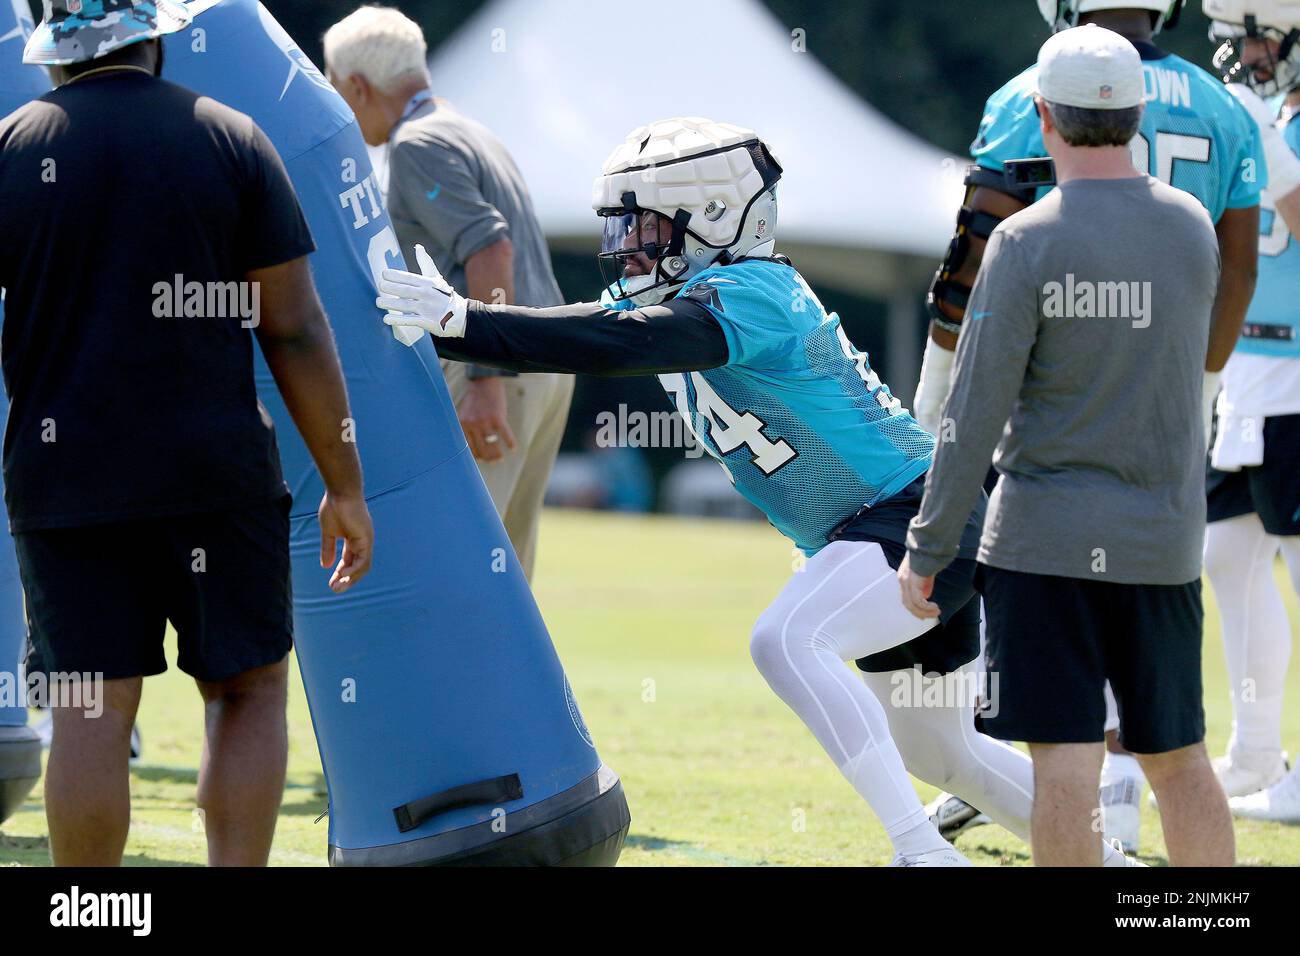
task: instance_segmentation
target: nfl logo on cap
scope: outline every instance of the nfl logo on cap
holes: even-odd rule
[[[82,0],[68,0],[67,4],[67,8],[70,13],[77,14],[81,12],[83,7]]]
[[[1144,102],[1145,80],[1140,54],[1130,41],[1116,33],[1092,24],[1056,32],[1040,49],[1038,61],[1038,94],[1050,104],[1087,109],[1120,110],[1139,106]]]

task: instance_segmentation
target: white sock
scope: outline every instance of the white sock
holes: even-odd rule
[[[950,845],[939,833],[931,822],[927,819],[906,830],[890,836],[895,853],[905,856],[914,856],[938,850],[951,849]]]
[[[1234,716],[1231,749],[1235,751],[1281,751],[1281,728],[1283,697],[1291,640],[1288,617],[1274,578],[1274,562],[1281,540],[1266,533],[1257,515],[1249,514],[1208,525],[1205,549],[1206,570],[1220,609],[1224,646]]]
[[[1109,780],[1124,778],[1134,778],[1145,783],[1145,777],[1140,764],[1134,755],[1107,751],[1102,765],[1101,778],[1103,784]]]

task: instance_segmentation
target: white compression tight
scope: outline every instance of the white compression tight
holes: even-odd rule
[[[947,706],[890,706],[897,672],[892,673],[862,673],[862,680],[880,701],[888,717],[890,730],[910,774],[941,790],[947,791],[987,814],[996,823],[1028,843],[1034,787],[1032,762],[1024,752],[975,730],[972,701],[960,698]],[[969,687],[982,665],[978,659],[961,667],[958,687]],[[910,693],[914,701],[918,695],[915,690]],[[929,683],[943,678],[926,678]],[[921,699],[930,700],[932,695],[926,694]]]
[[[921,635],[934,623],[914,618],[902,605],[895,576],[878,544],[838,541],[819,552],[793,578],[756,624],[751,643],[752,658],[772,689],[802,719],[858,793],[866,800],[897,847],[899,838],[926,824],[926,814],[907,775],[908,768],[934,786],[944,786],[983,810],[1017,834],[1028,839],[1033,786],[1030,760],[1018,751],[975,732],[970,706],[890,708],[888,674],[870,677],[871,688],[843,663],[893,647]]]
[[[1231,747],[1249,750],[1282,749],[1281,730],[1284,683],[1291,650],[1291,635],[1287,614],[1274,577],[1274,562],[1281,550],[1295,586],[1300,592],[1300,537],[1269,536],[1255,513],[1208,524],[1205,548],[1205,567],[1219,607],[1234,717]]]

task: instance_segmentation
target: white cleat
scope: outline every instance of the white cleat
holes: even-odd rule
[[[925,810],[931,822],[945,839],[952,843],[962,833],[971,828],[992,823],[990,817],[954,795],[942,792],[926,806]]]
[[[1103,835],[1106,842],[1119,845],[1124,853],[1133,854],[1138,852],[1140,841],[1140,801],[1145,779],[1140,777],[1122,776],[1103,783],[1100,792],[1100,807],[1102,815]]]
[[[973,865],[966,857],[954,848],[949,847],[942,849],[907,856],[900,854],[895,856],[889,866],[894,867],[972,867]]]
[[[1214,772],[1230,801],[1266,790],[1281,781],[1287,775],[1289,768],[1286,751],[1268,750],[1257,751],[1239,750],[1230,750],[1228,754],[1212,759]],[[1147,796],[1151,805],[1158,808],[1154,791]]]
[[[1133,856],[1126,855],[1118,840],[1104,842],[1103,847],[1103,854],[1102,867],[1146,867],[1149,866]]]
[[[1228,801],[1233,815],[1240,818],[1288,823],[1300,823],[1300,768],[1296,768],[1271,787],[1248,795],[1233,797]]]
[[[1213,760],[1214,771],[1229,798],[1244,796],[1268,789],[1283,779],[1289,771],[1285,752],[1278,750],[1249,751],[1245,750],[1231,751],[1227,754]]]

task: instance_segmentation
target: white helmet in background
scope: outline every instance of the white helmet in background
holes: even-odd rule
[[[1212,20],[1210,38],[1222,42],[1212,61],[1227,82],[1243,81],[1260,95],[1266,97],[1291,91],[1300,81],[1300,0],[1203,0],[1203,13]],[[1266,53],[1265,59],[1243,65],[1244,40],[1260,41],[1260,50]]]
[[[696,117],[666,119],[634,130],[610,156],[593,186],[593,208],[606,222],[599,261],[609,296],[616,301],[631,300],[636,306],[656,305],[685,285],[690,278],[712,265],[729,263],[763,247],[770,247],[775,235],[777,215],[775,187],[783,170],[768,147],[749,129]],[[654,264],[650,275],[624,275],[627,261],[641,254]]]
[[[1171,29],[1177,24],[1186,0],[1037,0],[1042,15],[1055,33],[1078,26],[1081,14],[1120,9],[1143,9],[1152,12],[1153,30],[1157,33],[1167,27]]]

